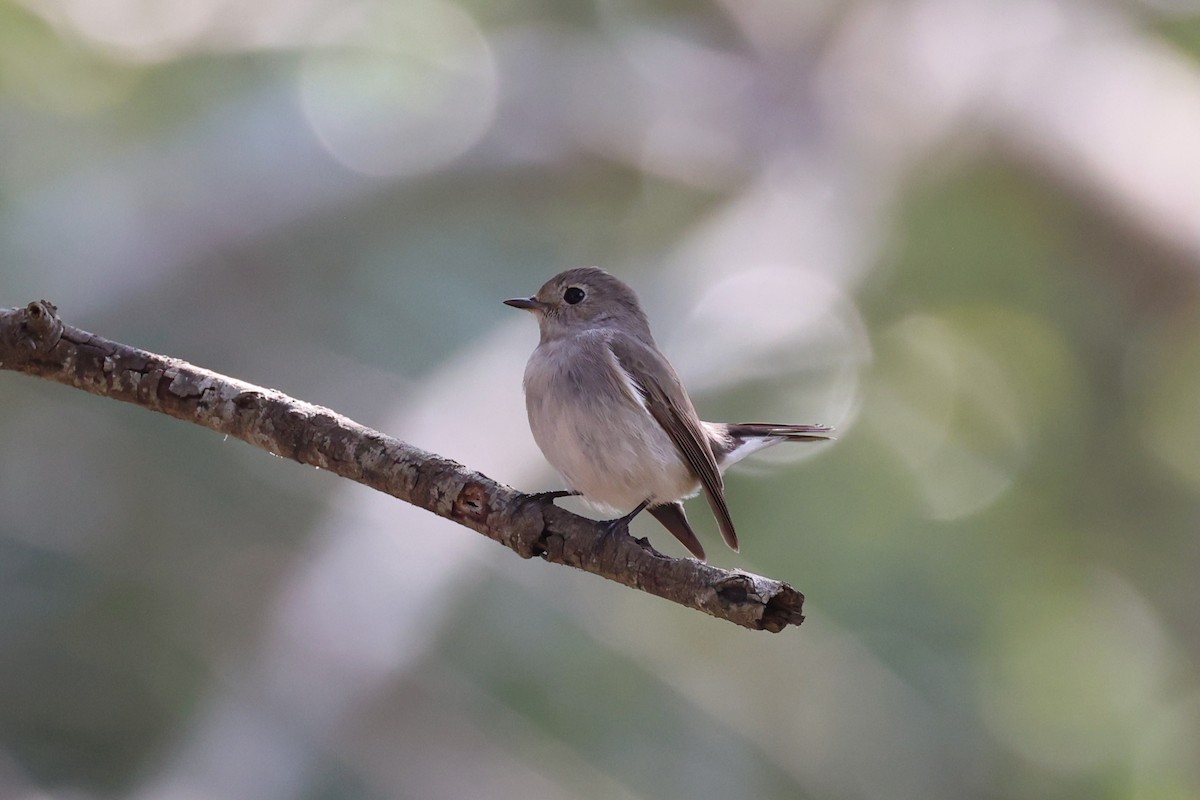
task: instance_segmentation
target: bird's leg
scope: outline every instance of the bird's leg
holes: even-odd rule
[[[632,519],[648,507],[652,498],[649,498],[642,502],[629,513],[619,518],[598,522],[602,529],[602,541],[618,533],[624,533],[628,535],[628,527]]]
[[[579,496],[581,492],[573,490],[554,490],[544,492],[530,493],[525,495],[525,501],[541,504],[551,503],[556,499],[571,496]]]

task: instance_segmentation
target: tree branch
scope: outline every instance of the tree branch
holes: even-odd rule
[[[271,453],[324,469],[391,495],[477,531],[522,555],[574,567],[749,628],[775,632],[802,622],[803,595],[785,583],[740,571],[729,571],[689,559],[670,558],[654,550],[646,540],[625,536],[604,536],[595,522],[531,498],[453,461],[419,449],[318,406],[170,358],[113,342],[61,323],[55,307],[43,299],[18,309],[0,309],[0,367],[62,383],[94,394],[124,401],[232,436]]]

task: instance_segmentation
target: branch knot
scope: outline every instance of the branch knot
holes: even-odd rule
[[[37,300],[29,303],[21,312],[18,324],[22,333],[22,344],[34,352],[43,353],[50,352],[58,343],[63,333],[63,326],[57,315],[57,309],[55,305],[45,300]]]

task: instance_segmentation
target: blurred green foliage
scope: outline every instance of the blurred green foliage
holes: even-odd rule
[[[50,298],[72,324],[323,404],[530,490],[557,485],[531,447],[516,397],[521,365],[537,334],[498,301],[529,293],[564,265],[603,264],[634,284],[706,416],[837,423],[838,441],[797,461],[730,473],[727,493],[746,542],[740,555],[709,548],[714,562],[785,578],[807,594],[809,621],[782,636],[749,633],[567,570],[517,560],[451,524],[187,425],[8,373],[0,375],[0,797],[656,797],[1185,798],[1200,795],[1200,589],[1200,310],[1197,161],[1200,67],[1161,44],[1196,55],[1197,16],[1149,5],[1022,1],[1009,15],[980,2],[763,4],[333,3],[283,0],[254,7],[63,2],[0,4],[0,306]],[[360,53],[395,61],[398,78],[372,62],[330,98],[305,82],[345,68]],[[1090,110],[1084,100],[1117,86],[1110,125],[1070,127]],[[388,96],[403,95],[373,116],[348,98]],[[689,506],[702,539],[718,541],[702,503]],[[651,520],[634,530],[676,553]],[[739,364],[711,363],[732,347]]]

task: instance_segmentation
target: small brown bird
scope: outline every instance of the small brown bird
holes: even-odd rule
[[[626,531],[631,518],[647,508],[696,558],[705,559],[704,550],[687,521],[681,501],[703,490],[727,544],[736,551],[739,543],[724,495],[722,473],[729,466],[759,450],[781,442],[829,440],[827,426],[753,423],[713,423],[700,420],[676,372],[658,349],[634,291],[623,282],[595,266],[569,269],[548,280],[534,296],[503,301],[508,305],[533,312],[540,325],[540,341],[525,369],[524,388],[530,428],[539,447],[570,489],[540,494],[545,499],[578,494],[594,505],[625,515],[608,521],[609,532]]]

